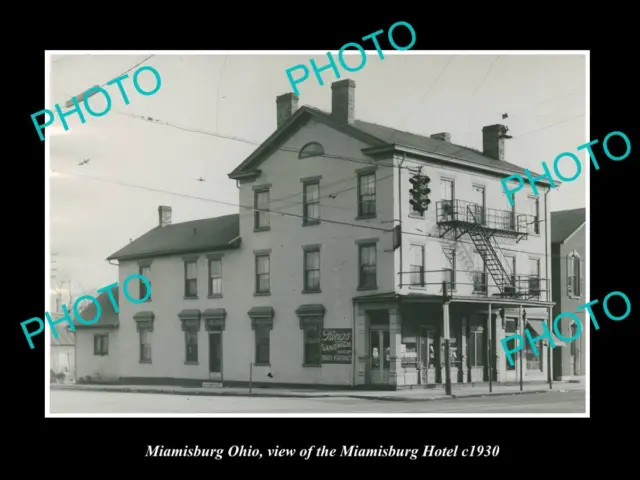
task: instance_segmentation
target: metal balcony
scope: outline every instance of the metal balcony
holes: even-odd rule
[[[520,214],[515,214],[511,211],[488,208],[483,209],[481,205],[472,202],[461,200],[444,200],[436,202],[436,215],[441,237],[452,231],[456,241],[472,228],[481,227],[488,238],[493,237],[515,238],[517,242],[527,238],[528,233],[532,230],[530,226],[535,219],[532,215]]]
[[[448,293],[452,298],[463,297],[496,298],[517,299],[539,301],[549,301],[550,297],[548,287],[549,283],[548,279],[533,275],[511,275],[511,284],[507,286],[496,285],[489,274],[485,271],[450,270],[452,269],[433,270],[415,269],[414,271],[400,272],[401,287],[408,287],[429,295],[442,295],[442,283],[447,282]]]

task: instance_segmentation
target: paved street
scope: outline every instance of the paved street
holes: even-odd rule
[[[257,398],[222,396],[194,396],[184,395],[58,390],[51,390],[51,413],[58,413],[259,413],[506,413],[585,413],[585,391],[578,391],[499,396],[414,402],[373,400],[348,398]]]

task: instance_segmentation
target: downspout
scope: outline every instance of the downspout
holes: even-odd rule
[[[552,297],[552,276],[550,272],[550,257],[548,253],[548,249],[550,228],[550,222],[548,216],[548,195],[551,190],[550,186],[545,192],[544,202],[545,214],[545,273],[547,277],[548,293],[547,302],[550,302]],[[552,366],[552,349],[551,344],[549,344],[548,351],[548,379],[550,388],[552,388],[553,375]],[[548,317],[549,329],[552,333],[553,331],[552,308],[548,308],[549,318]]]
[[[402,289],[403,280],[402,273],[404,267],[403,260],[403,252],[402,229],[402,194],[401,196],[402,188],[402,176],[401,178],[402,167],[406,159],[406,153],[403,152],[401,161],[398,166],[398,220],[400,227],[400,233],[399,258],[400,268],[399,277],[400,279],[399,284]]]
[[[353,357],[352,380],[352,387],[355,388],[357,387],[356,381],[357,379],[357,363],[359,359],[357,352],[356,343],[357,332],[356,317],[356,304],[354,299],[352,297],[352,326],[353,330],[352,337],[352,353]]]

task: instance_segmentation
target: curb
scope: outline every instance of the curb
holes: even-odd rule
[[[371,396],[352,394],[333,395],[325,394],[266,393],[261,392],[256,394],[218,391],[198,391],[151,389],[140,389],[133,387],[124,387],[117,389],[102,387],[87,387],[75,385],[68,385],[52,384],[50,388],[54,390],[74,390],[131,393],[170,394],[174,395],[205,396],[244,397],[254,398],[259,397],[274,398],[349,398],[363,400],[369,400],[405,402],[418,402],[486,397],[516,395],[548,393],[565,393],[571,391],[581,391],[577,389],[573,390],[563,389],[543,389],[523,391],[507,392],[458,394],[416,398],[407,397],[379,396]]]

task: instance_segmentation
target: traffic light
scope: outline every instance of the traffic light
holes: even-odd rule
[[[428,207],[431,201],[428,196],[431,190],[428,186],[430,180],[429,176],[417,174],[410,178],[409,180],[412,185],[412,187],[409,192],[412,198],[410,203],[414,210],[421,214],[428,209]]]

